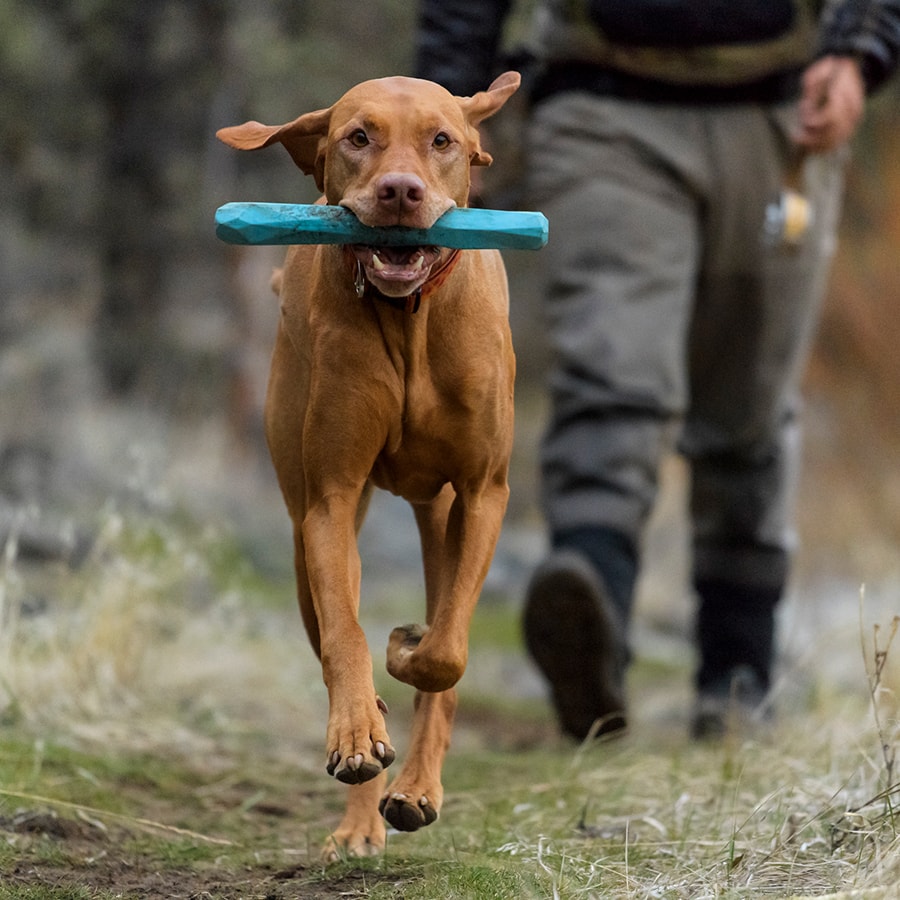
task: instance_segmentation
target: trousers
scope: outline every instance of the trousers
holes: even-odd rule
[[[764,228],[767,206],[777,198],[795,157],[790,140],[791,104],[676,105],[633,101],[575,91],[553,95],[533,107],[526,138],[528,202],[548,215],[551,239],[544,251],[544,322],[551,348],[549,421],[540,452],[542,506],[551,532],[586,527],[607,528],[637,542],[655,501],[660,460],[675,448],[689,461],[694,581],[725,581],[761,588],[782,588],[795,542],[793,521],[800,449],[800,388],[834,250],[842,189],[843,161],[839,153],[804,160],[798,185],[811,204],[812,223],[795,246],[770,237]]]

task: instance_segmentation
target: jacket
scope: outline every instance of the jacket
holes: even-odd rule
[[[777,76],[796,74],[815,57],[832,54],[858,57],[869,93],[878,88],[896,69],[900,52],[900,0],[830,0],[821,11],[814,2],[746,0],[746,6],[756,7],[760,34],[751,39],[716,42],[716,34],[707,32],[694,36],[689,27],[679,29],[680,16],[690,24],[701,19],[690,11],[728,4],[733,12],[733,0],[700,0],[538,0],[531,48],[540,69],[588,68],[608,76],[599,84],[615,85],[617,79],[662,87],[695,88],[751,84]],[[416,49],[415,75],[439,82],[455,93],[467,96],[485,87],[496,73],[504,23],[514,0],[421,0]],[[669,16],[655,35],[642,33],[634,24],[658,21],[661,10]],[[765,21],[769,11],[784,13],[785,6],[793,7],[793,16],[781,22]]]

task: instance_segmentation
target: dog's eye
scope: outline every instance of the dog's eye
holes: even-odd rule
[[[436,149],[441,150],[446,149],[451,143],[451,139],[446,133],[440,132],[435,137],[433,141],[433,145]]]
[[[357,129],[349,135],[349,140],[352,145],[358,148],[365,147],[370,143],[366,132],[361,129]]]

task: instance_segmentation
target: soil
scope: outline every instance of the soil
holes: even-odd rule
[[[5,873],[5,886],[42,887],[58,892],[66,888],[108,893],[121,898],[152,898],[162,900],[294,900],[326,900],[367,896],[369,887],[380,880],[377,873],[361,870],[330,873],[325,881],[322,867],[299,863],[283,869],[265,864],[237,869],[229,867],[205,864],[198,868],[166,864],[150,855],[126,849],[134,835],[126,829],[105,829],[90,823],[41,811],[26,811],[11,819],[0,819],[0,833],[21,847],[23,859]],[[395,875],[383,880],[398,881]]]
[[[261,780],[251,775],[236,781],[192,769],[194,776],[211,786],[202,789],[200,805],[184,806],[185,795],[161,796],[152,778],[143,783],[133,779],[121,788],[132,817],[122,822],[89,812],[61,811],[30,805],[0,819],[0,844],[15,849],[17,861],[3,865],[2,885],[48,889],[48,897],[85,897],[157,898],[163,900],[325,900],[368,896],[375,885],[404,897],[403,886],[418,874],[396,857],[385,871],[374,860],[325,867],[318,862],[309,827],[319,812],[323,832],[337,822],[340,793],[330,792],[333,782],[323,776],[321,789],[298,792],[272,800],[261,799],[265,783],[291,783],[291,774],[281,771],[279,762],[258,760],[270,772]],[[554,742],[557,733],[551,720],[540,721],[473,703],[460,709],[455,734],[460,744],[510,753]],[[235,810],[243,810],[237,828],[224,824],[223,816],[233,817]],[[221,834],[237,836],[243,846],[228,846]],[[187,823],[188,832],[155,823]],[[191,854],[192,845],[200,849],[188,863],[178,853]],[[221,840],[221,854],[214,846]]]

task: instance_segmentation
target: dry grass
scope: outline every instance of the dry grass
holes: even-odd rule
[[[633,734],[619,742],[575,749],[538,724],[520,751],[511,750],[511,731],[527,733],[543,714],[533,701],[501,686],[484,660],[496,655],[503,613],[494,609],[475,631],[471,683],[464,682],[463,715],[445,779],[449,798],[440,824],[417,835],[391,835],[385,860],[364,864],[371,881],[356,897],[618,897],[622,898],[887,897],[900,880],[900,838],[895,811],[900,795],[894,763],[898,738],[895,624],[861,627],[870,678],[858,658],[859,683],[851,690],[825,683],[766,736],[711,746],[690,744],[668,714],[637,713]],[[239,781],[242,767],[265,768],[303,784],[325,784],[318,759],[324,721],[324,690],[289,597],[290,584],[277,585],[277,602],[230,547],[228,536],[178,516],[124,516],[107,509],[92,556],[79,573],[52,567],[32,570],[16,561],[14,544],[7,546],[0,578],[0,716],[10,734],[39,735],[93,752],[149,755],[164,761],[201,760],[207,773],[229,770],[229,785]],[[334,823],[334,799],[305,800],[298,814],[314,835],[305,857],[314,863],[314,846]],[[686,679],[686,670],[642,663],[634,674],[642,695],[664,694],[670,681]],[[170,810],[171,824],[201,833],[210,826]],[[54,781],[38,777],[29,787],[34,797],[54,797]],[[226,834],[237,846],[249,839],[237,821]],[[326,890],[335,873],[318,872],[316,890]],[[465,713],[467,704],[488,709],[476,722]],[[136,826],[147,811],[132,803],[130,817]],[[103,819],[102,805],[85,814]],[[273,833],[258,839],[278,845]]]
[[[80,571],[72,572],[62,565],[33,567],[16,563],[14,541],[7,546],[0,573],[0,716],[38,733],[62,734],[98,746],[113,744],[125,751],[209,749],[224,736],[243,734],[254,727],[274,732],[284,744],[298,742],[297,723],[319,719],[325,694],[311,653],[302,653],[302,629],[290,599],[290,585],[285,585],[280,609],[240,573],[218,573],[216,559],[233,552],[227,537],[213,529],[186,528],[155,518],[127,523],[119,513],[106,510],[92,554]]]

